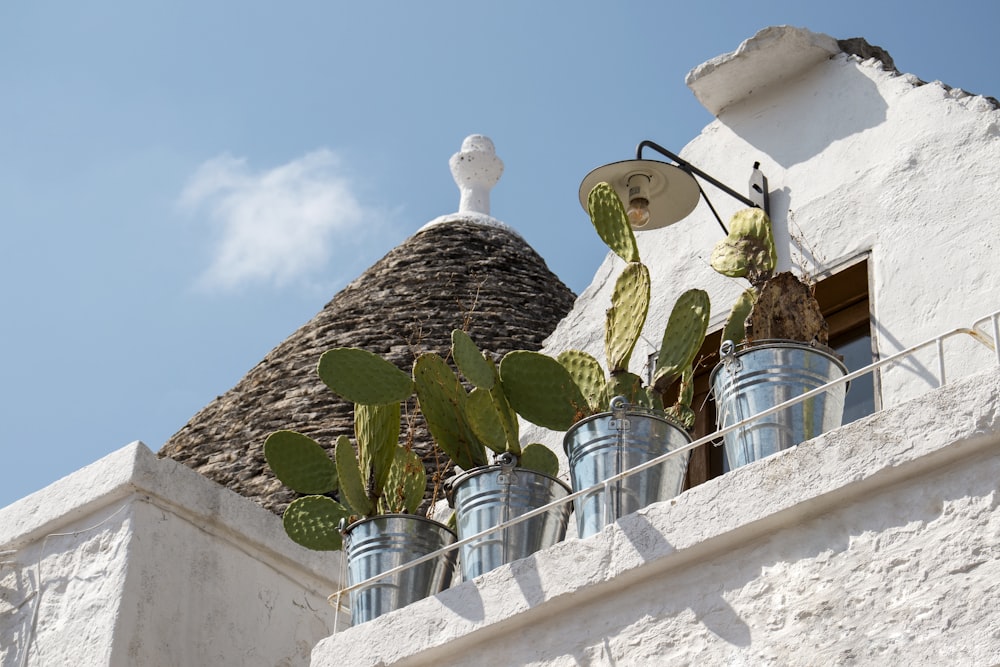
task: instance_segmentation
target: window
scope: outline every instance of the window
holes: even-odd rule
[[[868,263],[866,258],[818,282],[815,293],[829,327],[829,344],[842,356],[850,372],[868,365],[876,358],[871,334],[868,271]],[[721,330],[708,335],[696,359],[700,360],[696,369],[693,407],[697,416],[692,435],[696,440],[715,431],[715,404],[710,398],[709,377],[719,358],[718,352],[721,342]],[[876,377],[870,374],[852,382],[847,393],[844,420],[845,424],[875,412],[877,408]],[[723,470],[723,453],[721,447],[705,446],[692,450],[688,468],[687,488],[721,475]]]

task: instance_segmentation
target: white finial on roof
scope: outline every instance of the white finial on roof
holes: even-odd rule
[[[486,215],[490,215],[490,190],[498,181],[503,171],[503,162],[496,156],[494,144],[488,137],[481,135],[470,135],[464,141],[460,151],[452,156],[449,162],[452,174],[461,193],[459,213],[480,213]]]
[[[503,163],[496,155],[493,142],[485,135],[470,135],[463,142],[461,149],[450,158],[449,164],[455,181],[461,194],[458,212],[437,218],[427,223],[419,231],[441,224],[457,222],[469,222],[501,228],[517,235],[515,230],[490,215],[490,191],[498,181],[503,171]]]

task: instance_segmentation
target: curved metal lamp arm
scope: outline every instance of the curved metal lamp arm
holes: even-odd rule
[[[767,187],[767,180],[759,169],[759,162],[755,162],[750,182],[751,194],[757,196],[757,200],[745,197],[667,149],[650,140],[644,140],[639,143],[636,150],[636,159],[642,159],[642,152],[645,147],[657,152],[675,162],[679,168],[710,183],[727,194],[750,207],[761,208],[769,215],[769,197]],[[699,189],[722,228],[728,235],[728,231],[699,183]]]

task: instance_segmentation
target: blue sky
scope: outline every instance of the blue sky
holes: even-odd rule
[[[364,269],[433,218],[456,211],[459,197],[446,163],[469,133],[492,137],[506,172],[492,194],[492,214],[517,229],[572,289],[582,291],[606,253],[575,198],[581,178],[597,165],[632,157],[637,143],[648,138],[678,152],[712,120],[683,83],[689,69],[731,50],[765,26],[788,24],[843,38],[861,36],[889,51],[901,71],[980,94],[1000,96],[996,35],[1000,2],[657,2],[288,2],[12,2],[0,4],[0,344],[6,355],[0,387],[0,506],[4,506],[137,439],[155,451],[198,410],[226,390]]]

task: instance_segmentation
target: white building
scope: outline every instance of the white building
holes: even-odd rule
[[[966,330],[880,371],[871,389],[877,412],[785,452],[698,484],[675,498],[631,515],[586,541],[570,538],[554,547],[360,626],[349,629],[324,598],[340,586],[339,558],[305,552],[285,539],[276,516],[135,444],[0,511],[0,656],[5,664],[224,665],[520,664],[922,664],[987,665],[1000,663],[1000,363],[996,351],[967,332],[996,333],[997,319],[976,322],[1000,309],[999,227],[1000,112],[996,101],[921,80],[843,51],[837,40],[797,28],[765,28],[734,51],[694,69],[687,84],[716,118],[680,154],[725,184],[744,184],[755,161],[767,176],[781,268],[796,267],[832,286],[833,329],[874,348],[881,359],[955,329]],[[657,341],[675,297],[692,286],[709,290],[713,304],[730,304],[742,288],[712,271],[706,260],[720,232],[706,205],[677,225],[638,235],[643,259],[651,267],[655,299],[644,338]],[[603,321],[618,260],[610,257],[545,346],[550,353],[572,347],[601,353]],[[723,219],[743,206],[705,187]],[[525,435],[561,450],[560,435],[535,429]],[[711,453],[691,463],[705,479],[714,475]],[[715,305],[710,330],[719,328],[729,306]]]

